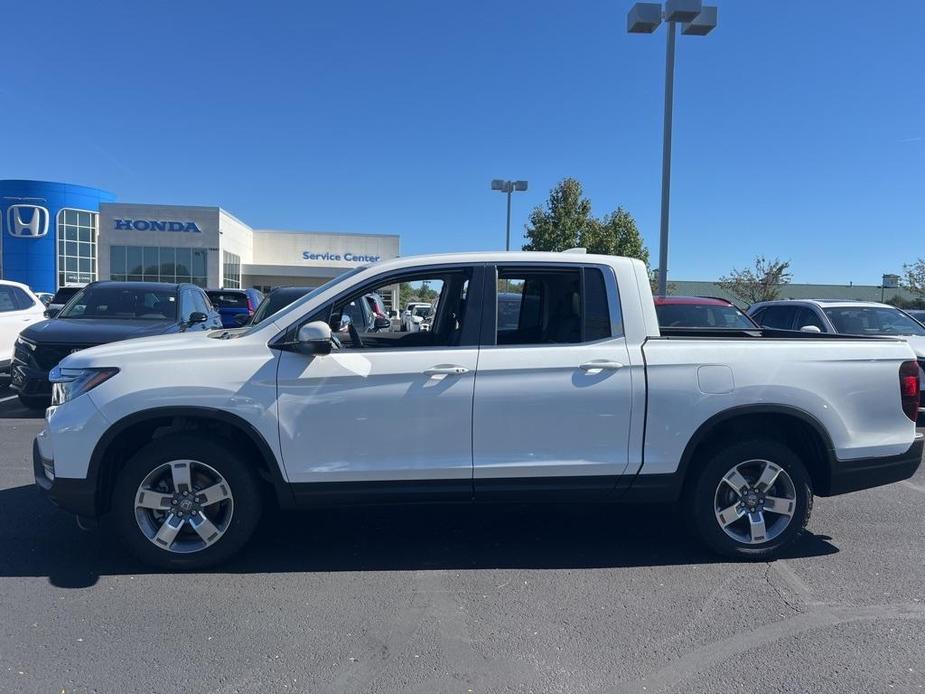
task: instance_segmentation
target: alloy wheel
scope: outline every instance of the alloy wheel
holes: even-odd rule
[[[751,459],[737,464],[723,476],[716,489],[714,503],[714,511],[716,519],[723,531],[737,542],[750,545],[762,544],[774,540],[788,528],[796,510],[796,488],[789,474],[781,467],[767,460]]]

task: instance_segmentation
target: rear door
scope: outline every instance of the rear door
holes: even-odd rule
[[[516,264],[499,266],[488,285],[473,409],[473,458],[476,497],[539,491],[604,494],[612,489],[627,466],[631,417],[632,381],[628,350],[623,333],[616,280],[610,267],[589,265]]]
[[[36,322],[42,318],[41,312],[28,295],[17,287],[6,285],[0,285],[0,366],[7,367],[4,363],[12,359],[15,342],[20,332],[30,324]]]

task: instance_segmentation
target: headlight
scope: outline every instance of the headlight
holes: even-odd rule
[[[29,349],[31,351],[35,351],[36,345],[30,341],[25,339],[20,336],[16,337],[16,346],[18,346]]]
[[[56,365],[49,374],[49,380],[52,384],[52,405],[60,405],[74,399],[98,386],[119,372],[118,368],[62,368]]]

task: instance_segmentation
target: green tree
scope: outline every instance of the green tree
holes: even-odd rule
[[[756,256],[753,267],[740,270],[735,268],[727,275],[720,278],[717,283],[721,288],[729,292],[744,302],[748,305],[762,301],[769,301],[777,298],[782,288],[791,281],[792,274],[789,270],[790,261],[782,261],[778,258],[769,260],[762,256]]]
[[[526,230],[527,243],[523,245],[523,250],[559,252],[579,246],[579,240],[588,233],[588,229],[594,222],[591,213],[591,202],[583,197],[581,184],[575,178],[565,178],[551,190],[545,206],[537,206],[531,213]]]
[[[925,259],[921,258],[917,258],[915,262],[903,266],[903,275],[900,282],[901,286],[919,299],[925,299]]]
[[[618,207],[616,211],[609,214],[599,220],[593,220],[579,239],[579,245],[585,248],[590,253],[631,257],[641,259],[648,267],[649,259],[649,254],[635,220],[631,214],[622,207]]]

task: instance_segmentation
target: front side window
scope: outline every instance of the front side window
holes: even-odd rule
[[[520,267],[502,268],[498,270],[497,288],[496,345],[574,344],[607,338],[614,334],[605,282],[601,271],[595,268],[536,269]]]
[[[172,283],[190,283],[204,288],[207,283],[206,263],[207,249],[160,247],[119,246],[110,246],[110,279],[117,281],[158,281]]]
[[[177,295],[175,290],[163,289],[117,287],[104,285],[92,285],[81,290],[67,305],[57,317],[64,319],[112,319],[177,320]]]
[[[93,282],[97,275],[97,242],[98,214],[93,212],[66,208],[60,210],[57,217],[58,285]]]
[[[899,310],[885,307],[839,307],[824,309],[825,314],[833,324],[838,333],[857,335],[925,335],[925,327]]]
[[[334,304],[327,316],[332,330],[339,338],[344,349],[378,349],[451,347],[460,345],[466,319],[469,284],[472,277],[472,269],[454,269],[441,272],[412,275],[393,279],[379,287],[371,287]],[[398,322],[394,323],[382,313],[381,294],[392,290],[397,283],[403,295],[417,301],[426,301],[434,307],[428,316],[418,315],[402,330]]]
[[[795,328],[799,330],[807,326],[812,326],[816,327],[822,332],[827,332],[827,329],[819,315],[814,310],[804,307],[800,307],[796,314]]]
[[[755,314],[760,325],[770,328],[788,330],[792,328],[793,320],[796,307],[792,306],[770,306]]]

